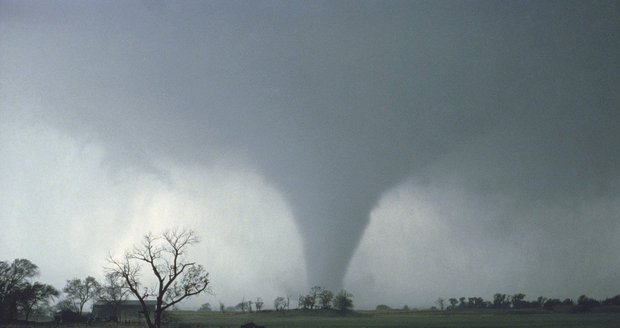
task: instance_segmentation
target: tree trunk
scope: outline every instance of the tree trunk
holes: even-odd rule
[[[155,328],[160,328],[161,326],[161,310],[156,310],[155,313]]]

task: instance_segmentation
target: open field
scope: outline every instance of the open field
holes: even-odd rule
[[[519,314],[496,311],[478,311],[454,313],[450,312],[399,312],[383,313],[372,311],[363,311],[344,316],[327,313],[290,312],[232,313],[181,311],[176,311],[168,314],[168,320],[163,326],[167,328],[205,328],[209,327],[236,328],[243,324],[250,322],[271,328],[316,328],[383,327],[387,328],[408,327],[431,328],[481,328],[492,327],[563,328],[567,327],[594,328],[620,328],[620,313],[537,313]],[[140,328],[145,326],[138,324],[130,324],[98,323],[89,325],[85,324],[63,324],[59,327],[74,328],[84,327],[93,328]],[[48,323],[39,322],[33,326],[40,327],[56,327],[53,323]],[[11,325],[7,328],[21,328],[33,325]]]
[[[327,314],[319,315],[308,313],[276,313],[226,314],[182,311],[170,314],[168,325],[172,327],[238,327],[243,324],[251,321],[267,327],[288,327],[292,328],[313,327],[339,328],[352,327],[433,327],[439,328],[460,327],[571,327],[596,328],[601,327],[616,328],[620,327],[620,314],[616,313],[563,314],[559,313],[525,314],[513,314],[502,312],[439,313],[429,312],[379,313],[372,311],[345,316],[340,316]]]

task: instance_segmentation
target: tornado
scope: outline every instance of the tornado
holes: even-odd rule
[[[485,167],[499,152],[514,160],[497,160],[502,167],[489,167],[489,171],[523,172],[513,180],[520,196],[542,193],[541,199],[571,199],[585,180],[593,191],[609,193],[604,183],[618,172],[612,161],[618,156],[617,141],[610,147],[599,146],[616,138],[618,74],[618,57],[618,7],[614,3],[598,2],[598,7],[580,3],[392,2],[355,1],[321,2],[129,2],[119,6],[106,3],[0,3],[2,83],[21,96],[40,100],[41,108],[35,115],[73,135],[105,144],[107,155],[125,165],[149,169],[162,160],[207,167],[222,157],[233,158],[263,175],[280,193],[290,207],[303,241],[309,284],[340,289],[347,267],[367,226],[371,212],[384,193],[413,176],[422,182],[439,161],[458,177],[461,157],[472,167]],[[503,182],[503,176],[477,172],[475,181]],[[584,167],[592,167],[580,178],[561,183]],[[542,176],[548,183],[542,186],[532,182],[522,187],[519,181],[532,181]],[[456,155],[463,149],[473,149],[462,157]],[[527,167],[517,166],[525,155]]]

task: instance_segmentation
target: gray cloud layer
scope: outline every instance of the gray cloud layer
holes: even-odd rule
[[[234,2],[126,3],[122,8],[104,3],[0,3],[0,64],[3,96],[39,98],[43,108],[37,115],[75,136],[95,140],[105,146],[113,163],[151,169],[161,160],[209,167],[218,157],[235,158],[258,170],[288,201],[303,238],[309,281],[333,287],[340,286],[349,262],[368,223],[370,212],[384,194],[410,177],[421,184],[439,181],[446,192],[457,186],[485,204],[501,195],[506,201],[489,218],[490,226],[462,215],[449,216],[456,222],[471,222],[499,236],[511,236],[519,225],[539,231],[548,240],[581,233],[565,222],[588,220],[587,212],[567,218],[546,215],[544,210],[528,212],[528,208],[572,208],[602,201],[617,202],[618,188],[620,77],[620,9],[615,2],[331,2]],[[597,221],[600,228],[615,227],[618,212],[608,211]]]

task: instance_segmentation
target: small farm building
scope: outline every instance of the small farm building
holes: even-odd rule
[[[93,305],[92,316],[95,321],[112,321],[132,323],[133,322],[144,322],[144,317],[143,310],[139,301],[137,300],[126,300],[117,305],[110,302],[98,302]],[[156,301],[145,301],[148,311],[152,317],[155,310]]]

